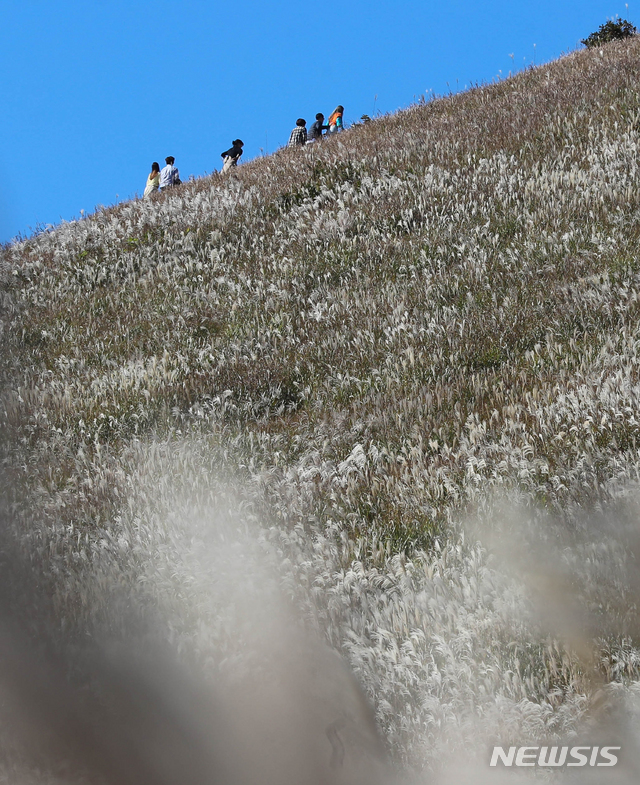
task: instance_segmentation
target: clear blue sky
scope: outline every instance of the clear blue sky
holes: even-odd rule
[[[533,63],[544,63],[580,46],[579,41],[616,14],[640,26],[632,5],[616,0],[451,0],[447,3],[425,0],[406,2],[347,0],[244,2],[234,5],[201,0],[57,0],[0,0],[0,63],[2,106],[1,138],[4,174],[0,186],[0,242],[29,233],[40,225],[53,224],[142,193],[151,162],[174,154],[183,179],[220,169],[220,154],[238,136],[245,141],[244,161],[283,145],[298,116],[311,120],[319,110],[328,115],[339,102],[345,106],[345,123],[357,121],[363,113],[387,112],[408,106],[428,90],[440,94],[478,82],[486,82]]]

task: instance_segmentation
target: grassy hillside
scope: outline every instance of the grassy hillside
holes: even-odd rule
[[[210,523],[222,517],[256,549],[300,617],[345,657],[369,694],[392,759],[405,766],[431,769],[443,750],[468,749],[473,739],[560,739],[599,719],[606,701],[633,701],[640,660],[636,554],[640,558],[635,487],[640,469],[640,193],[637,162],[640,137],[640,42],[633,40],[571,55],[503,82],[413,107],[300,150],[286,150],[244,165],[227,178],[209,176],[156,199],[119,204],[2,250],[4,502],[17,536],[51,595],[62,627],[107,624],[118,635],[120,592],[135,593],[142,604],[161,608],[168,639],[208,668],[223,668],[244,646],[232,603],[195,557],[197,538],[236,537]],[[483,521],[483,545],[462,524]],[[507,558],[487,538],[499,531]]]

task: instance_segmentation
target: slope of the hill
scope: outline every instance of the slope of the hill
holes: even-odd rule
[[[20,537],[46,577],[67,624],[108,612],[103,585],[91,590],[91,573],[116,570],[119,584],[146,587],[174,608],[168,627],[198,652],[228,646],[234,622],[220,609],[205,634],[172,596],[196,604],[166,523],[194,504],[201,518],[210,507],[235,507],[255,523],[296,605],[349,661],[368,691],[392,753],[404,762],[431,761],[442,747],[468,743],[482,715],[490,732],[509,726],[509,739],[526,732],[540,738],[573,732],[604,684],[638,679],[634,491],[640,469],[640,306],[640,191],[637,162],[640,137],[640,41],[633,40],[577,53],[503,82],[413,107],[300,150],[287,150],[242,166],[228,178],[210,176],[152,200],[123,203],[2,251],[3,409],[5,499]],[[543,607],[569,594],[584,614],[568,642],[551,623],[528,618],[535,601],[459,530],[463,517],[491,518],[497,493],[522,507],[557,547],[556,595],[541,592]],[[553,583],[535,567],[530,584]]]

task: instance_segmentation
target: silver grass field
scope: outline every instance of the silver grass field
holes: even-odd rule
[[[258,783],[497,783],[526,780],[635,784],[640,772],[640,40],[633,39],[571,54],[503,81],[413,106],[300,150],[284,150],[241,166],[226,178],[214,173],[149,200],[135,199],[41,233],[0,250],[2,526],[0,557],[0,784]],[[621,748],[616,768],[490,768],[492,746],[613,745]]]

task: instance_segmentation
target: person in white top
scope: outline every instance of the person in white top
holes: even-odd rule
[[[175,160],[173,156],[167,156],[165,159],[167,165],[160,171],[160,182],[159,186],[161,189],[182,183],[179,177],[179,170],[173,165]]]

